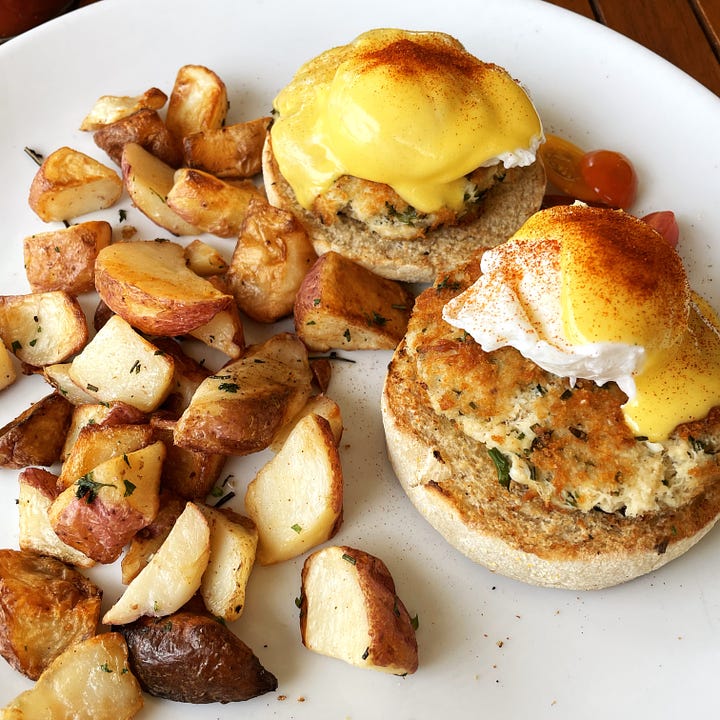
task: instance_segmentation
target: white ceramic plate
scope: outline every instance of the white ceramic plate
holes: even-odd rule
[[[24,145],[45,153],[67,144],[105,160],[103,155],[77,126],[96,98],[103,94],[138,94],[153,85],[170,91],[177,68],[186,63],[206,63],[224,79],[230,91],[230,120],[249,119],[268,112],[272,98],[302,61],[373,26],[447,30],[477,55],[505,66],[530,89],[549,131],[562,133],[588,149],[603,146],[626,152],[636,163],[641,187],[636,212],[674,208],[682,228],[682,250],[694,285],[719,308],[717,229],[720,225],[720,144],[720,100],[660,58],[592,22],[534,0],[462,0],[451,5],[422,0],[409,4],[374,0],[352,3],[245,0],[104,0],[0,46],[0,293],[27,292],[21,249],[23,236],[47,229],[27,207],[27,191],[36,168],[23,152]],[[159,719],[272,718],[324,719],[469,717],[558,718],[710,716],[720,705],[715,685],[720,659],[720,536],[716,530],[688,554],[655,574],[604,592],[580,593],[533,588],[493,575],[457,554],[418,516],[400,490],[386,461],[378,403],[388,353],[357,353],[354,364],[338,363],[330,393],[341,403],[347,427],[343,449],[346,489],[345,523],[335,541],[365,549],[386,561],[409,612],[419,617],[420,670],[406,679],[361,670],[307,651],[300,643],[297,612],[301,559],[271,568],[257,568],[250,582],[246,612],[233,628],[279,679],[278,691],[239,705],[187,706],[149,698],[139,717]],[[17,547],[16,471],[0,472],[0,546]],[[0,426],[48,390],[38,378],[22,378],[0,398]],[[0,660],[0,707],[32,684]],[[120,594],[119,569],[110,566],[93,575],[104,585],[106,607]],[[263,457],[232,463],[238,498]],[[165,235],[147,224],[126,199],[119,203],[147,239]],[[117,208],[102,215],[117,226]],[[210,240],[228,254],[230,241]]]

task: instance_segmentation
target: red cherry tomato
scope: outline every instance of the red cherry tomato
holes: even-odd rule
[[[659,211],[648,214],[640,219],[647,223],[663,236],[664,239],[673,247],[677,246],[679,239],[679,227],[675,215],[672,211]]]
[[[626,210],[630,208],[634,202],[637,194],[637,176],[633,166],[629,159],[621,153],[608,150],[595,150],[584,155],[579,162],[579,172],[584,182],[596,193],[597,199],[609,206]]]

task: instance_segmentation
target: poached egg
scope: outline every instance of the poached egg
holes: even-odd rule
[[[378,29],[365,32],[349,44],[331,49],[304,64],[290,83],[274,99],[277,116],[271,130],[273,149],[280,171],[294,191],[299,203],[306,209],[341,176],[348,175],[389,185],[408,203],[423,213],[435,212],[444,206],[457,210],[463,206],[464,176],[476,169],[502,162],[507,167],[531,165],[544,136],[540,119],[526,92],[503,68],[481,61],[466,51],[458,41],[445,33]]]
[[[445,306],[442,319],[468,333],[487,352],[509,345],[548,372],[568,378],[572,385],[580,377],[601,385],[613,381],[628,395],[622,412],[635,435],[657,443],[667,438],[677,425],[705,417],[711,408],[720,404],[720,337],[715,316],[707,304],[691,292],[682,262],[676,251],[647,224],[623,212],[577,205],[556,207],[536,213],[507,242],[483,253],[479,280]]]

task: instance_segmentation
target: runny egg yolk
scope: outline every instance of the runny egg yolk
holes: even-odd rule
[[[271,130],[273,149],[280,171],[294,191],[300,204],[307,208],[340,176],[347,175],[390,185],[405,201],[422,212],[433,212],[444,206],[457,210],[462,207],[465,188],[464,176],[481,166],[503,161],[507,166],[531,164],[543,136],[539,116],[524,90],[502,68],[482,62],[465,51],[458,41],[442,33],[378,29],[363,34],[350,44],[329,50],[304,65],[289,85],[277,95],[274,105],[278,116]]]

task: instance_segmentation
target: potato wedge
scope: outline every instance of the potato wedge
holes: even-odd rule
[[[254,198],[264,198],[263,191],[249,180],[231,184],[202,171],[188,168],[179,168],[174,175],[174,184],[167,194],[167,205],[179,216],[202,231],[226,238],[238,237],[250,202]]]
[[[295,336],[281,332],[260,345],[252,346],[242,358],[231,362],[216,374],[209,377],[198,387],[188,407],[178,420],[174,433],[175,444],[192,449],[228,454],[244,455],[267,448],[280,427],[291,419],[304,405],[311,393],[311,376],[305,347]]]
[[[111,207],[119,198],[122,192],[123,184],[117,173],[91,157],[69,147],[62,147],[45,158],[32,181],[29,194],[29,206],[45,222],[69,220],[96,211]]]
[[[300,609],[300,625],[303,644],[309,649],[324,655],[340,659],[355,666],[401,675],[414,673],[418,666],[418,650],[413,623],[404,605],[397,595],[395,585],[387,566],[378,558],[360,550],[343,545],[319,549],[305,560],[302,571],[302,587]]]
[[[228,125],[215,129],[209,129],[184,136],[183,144],[184,160],[188,167],[202,170],[220,178],[251,178],[261,172],[262,152],[267,131],[273,119],[267,116],[245,122]]]
[[[48,365],[43,368],[43,375],[48,384],[55,388],[57,392],[64,397],[75,406],[79,406],[88,403],[96,403],[95,397],[75,384],[70,377],[71,362],[65,362]]]
[[[95,561],[76,549],[62,542],[51,526],[48,514],[50,507],[61,491],[57,476],[41,468],[32,467],[22,470],[19,474],[18,508],[19,520],[19,547],[23,550],[31,551],[56,558],[75,567],[88,568],[95,565]]]
[[[123,402],[140,410],[149,412],[157,408],[168,395],[172,388],[174,368],[173,359],[160,353],[155,346],[146,340],[118,315],[113,315],[80,354],[73,359],[69,372],[70,378],[97,401],[106,403]]]
[[[318,258],[305,230],[295,216],[260,199],[255,199],[250,202],[233,254],[227,276],[230,288],[241,310],[254,319],[261,322],[273,322],[292,313],[296,296],[306,275]]]
[[[160,493],[158,514],[150,524],[138,531],[131,541],[121,561],[122,583],[128,585],[150,561],[169,534],[177,519],[185,508],[187,500],[165,490]]]
[[[302,418],[293,429],[277,455],[264,465],[247,487],[245,498],[246,511],[257,527],[259,536],[257,558],[260,564],[267,565],[284,561],[297,556],[333,537],[341,525],[343,501],[343,475],[338,450],[328,421],[317,415],[311,414]]]
[[[83,131],[94,131],[131,115],[146,107],[153,110],[159,110],[164,106],[168,99],[167,95],[160,89],[152,87],[140,95],[134,96],[126,96],[104,95],[98,99],[81,123],[79,129]]]
[[[279,451],[298,422],[307,415],[313,414],[321,416],[327,420],[331,428],[336,445],[339,446],[343,434],[344,428],[341,410],[339,404],[324,393],[310,397],[303,408],[290,422],[283,426],[273,439],[269,447],[275,452]]]
[[[161,619],[144,617],[132,624],[119,628],[128,643],[131,669],[149,694],[179,702],[194,703],[223,703],[247,700],[277,689],[277,678],[265,669],[249,647],[226,626],[208,615],[185,611],[181,611]]]
[[[61,290],[72,296],[94,291],[94,267],[96,258],[100,250],[110,244],[112,239],[112,227],[106,221],[87,221],[64,228],[36,234],[25,238],[23,246],[25,270],[32,292],[41,292]]]
[[[128,116],[120,119],[97,130],[94,134],[93,138],[97,146],[106,152],[112,161],[121,167],[123,150],[125,145],[132,142],[137,144],[166,164],[174,168],[179,167],[183,160],[182,147],[175,137],[170,132],[156,110],[147,108],[143,108]]]
[[[227,87],[217,74],[205,66],[189,64],[181,67],[177,72],[167,109],[166,123],[171,132],[180,140],[193,133],[209,129],[219,129],[224,124],[228,107]]]
[[[0,335],[4,343],[22,362],[34,367],[41,367],[65,361],[84,347],[89,335],[86,319],[81,306],[76,298],[63,291],[53,291],[21,295],[0,296]]]
[[[348,350],[365,349],[394,349],[405,333],[414,300],[413,295],[407,287],[395,281],[383,278],[333,251],[322,255],[305,277],[296,297],[294,312],[296,330],[299,336],[311,350],[322,351],[337,347]]]
[[[34,403],[17,417],[0,429],[0,467],[21,468],[32,465],[49,466],[55,463],[60,457],[68,429],[70,425],[73,405],[57,393],[53,393]]]
[[[4,720],[66,720],[131,720],[143,706],[143,697],[140,685],[128,666],[128,656],[126,642],[119,633],[104,633],[74,644],[51,663],[32,688],[20,694],[0,711],[0,717]]]
[[[106,425],[93,423],[80,430],[62,466],[58,482],[63,489],[71,486],[79,479],[91,472],[98,465],[114,457],[128,454],[147,446],[154,440],[153,428],[148,424],[128,424]]]
[[[33,680],[37,679],[52,661],[71,645],[95,635],[100,615],[102,591],[79,572],[69,567],[58,559],[23,550],[0,549],[0,653],[12,667]]]
[[[200,593],[207,609],[215,616],[229,622],[237,620],[241,615],[245,605],[246,586],[255,560],[258,538],[256,526],[250,519],[227,508],[220,509],[198,504],[210,524],[210,554],[209,561],[201,582]]]
[[[0,335],[0,390],[4,389],[14,383],[17,378],[17,373],[13,362],[12,355],[7,348],[4,343]]]
[[[208,322],[219,312],[228,308],[233,302],[233,297],[218,290],[207,280],[198,276],[187,267],[183,247],[173,242],[134,241],[114,244],[100,252],[96,265],[96,286],[101,299],[116,313],[141,332],[165,336],[182,335]]]
[[[208,521],[195,503],[187,503],[167,537],[148,564],[131,582],[117,601],[104,615],[103,623],[110,625],[122,625],[132,622],[142,616],[158,617],[171,614],[188,602],[199,588],[209,559],[210,549],[210,530]]]
[[[194,273],[202,277],[209,277],[222,274],[226,272],[228,268],[228,264],[218,250],[207,243],[199,239],[195,239],[188,244],[185,248],[185,255],[188,266]]]
[[[155,517],[159,508],[159,490],[162,467],[166,452],[164,444],[159,441],[135,451],[113,457],[98,465],[60,493],[51,506],[48,514],[52,528],[60,539],[100,563],[110,563],[119,558],[123,548],[140,529],[147,526]]]
[[[223,353],[233,360],[241,357],[245,350],[245,343],[244,326],[236,303],[232,302],[228,308],[219,312],[208,322],[190,331],[189,336],[198,340],[208,346]]]
[[[123,183],[135,207],[159,226],[178,236],[196,235],[201,233],[198,228],[188,223],[167,206],[166,196],[174,184],[174,169],[137,143],[129,142],[124,145],[121,160]]]

